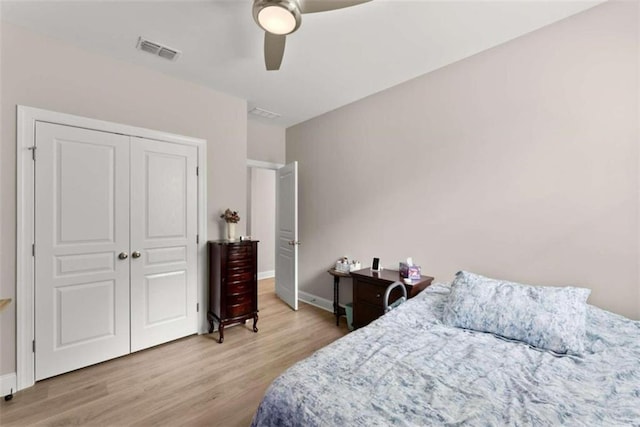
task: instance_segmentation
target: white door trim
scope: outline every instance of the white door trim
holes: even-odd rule
[[[246,162],[248,168],[257,168],[264,169],[277,170],[285,166],[285,164],[267,162],[249,159],[248,158]]]
[[[198,329],[200,333],[207,333],[208,323],[206,316],[206,245],[207,235],[206,140],[121,124],[88,118],[19,105],[17,109],[17,133],[16,146],[17,166],[16,177],[17,181],[16,268],[16,371],[17,391],[32,386],[35,382],[34,357],[32,344],[34,339],[34,259],[32,253],[32,245],[34,241],[34,176],[35,170],[31,148],[34,144],[36,122],[40,121],[126,135],[135,136],[179,144],[196,146],[198,150],[198,158],[197,162],[199,170],[198,183],[198,301],[200,308],[198,319]]]

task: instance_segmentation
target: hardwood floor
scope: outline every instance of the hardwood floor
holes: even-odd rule
[[[332,314],[301,302],[299,311],[295,312],[275,296],[273,279],[267,279],[259,282],[259,333],[252,333],[252,323],[226,328],[224,344],[217,344],[217,333],[186,338],[36,383],[34,387],[16,393],[12,401],[0,403],[0,422],[1,426],[24,425],[140,425],[248,426],[265,391],[273,379],[293,364],[347,333],[344,320],[337,328]]]

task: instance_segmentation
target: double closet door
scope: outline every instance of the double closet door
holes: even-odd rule
[[[39,380],[103,361],[195,333],[197,329],[197,147],[55,124],[38,122],[36,127],[35,210],[35,379]]]

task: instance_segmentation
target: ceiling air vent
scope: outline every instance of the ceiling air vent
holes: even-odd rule
[[[275,119],[282,116],[280,114],[262,109],[257,107],[255,107],[249,111],[249,113],[257,116],[269,119]]]
[[[181,54],[181,52],[158,43],[147,40],[141,37],[139,37],[136,48],[138,49],[169,60],[175,61]]]

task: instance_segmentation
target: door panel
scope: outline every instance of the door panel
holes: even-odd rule
[[[298,266],[297,262],[298,248],[297,183],[297,161],[285,166],[277,171],[276,196],[277,201],[276,208],[276,230],[276,294],[294,310],[298,310]]]
[[[69,255],[61,255],[56,257],[56,265],[55,276],[60,277],[68,275],[74,275],[92,273],[109,272],[113,272],[115,268],[115,253],[111,252],[105,252],[101,253],[88,253]]]
[[[185,246],[180,246],[178,247],[171,247],[163,248],[149,249],[145,252],[146,258],[146,263],[149,265],[158,264],[183,263],[187,261],[186,255],[187,251]]]
[[[57,245],[99,242],[113,242],[115,227],[114,217],[116,207],[114,197],[115,193],[114,146],[89,144],[84,141],[58,139],[55,143],[56,168],[55,172],[56,186],[56,212],[59,223],[57,230]]]
[[[115,334],[115,281],[109,279],[108,281],[84,283],[67,286],[56,289],[56,308],[59,315],[59,323],[58,346],[64,346],[80,343],[111,336]],[[92,319],[88,323],[86,319]]]
[[[131,138],[131,174],[131,252],[140,251],[140,257],[131,260],[131,350],[135,351],[195,333],[197,329],[197,246],[196,242],[197,228],[197,178],[196,173],[197,149],[193,147],[137,138]]]
[[[146,194],[145,215],[147,230],[146,239],[186,238],[187,228],[186,218],[187,214],[187,171],[188,167],[186,154],[175,155],[156,151],[160,149],[157,142],[153,142],[150,151],[145,151],[144,157],[146,176],[140,180],[146,182]],[[195,180],[195,159],[190,170],[192,176]],[[174,144],[161,143],[171,148],[175,148]],[[137,144],[135,138],[132,144]],[[136,185],[135,179],[132,185]],[[158,212],[163,212],[159,216]]]
[[[124,136],[53,124],[38,122],[36,128],[37,166],[36,177],[35,242],[36,246],[35,269],[35,338],[36,342],[35,371],[38,380],[129,353],[129,261],[117,259],[119,253],[128,250],[129,242],[129,152],[129,138]]]
[[[145,325],[152,326],[162,323],[186,318],[187,314],[187,275],[185,270],[179,270],[166,273],[156,274],[150,274],[145,277],[145,300],[147,303],[147,317],[145,320]]]

